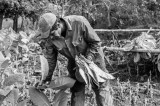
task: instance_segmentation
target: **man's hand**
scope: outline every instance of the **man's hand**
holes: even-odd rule
[[[38,84],[37,89],[42,90],[46,89],[46,87],[47,89],[49,85],[45,84],[41,85],[39,85]]]
[[[49,85],[51,81],[51,79],[52,78],[48,77],[46,79],[41,82],[41,84],[45,84]]]
[[[41,82],[42,83],[39,82],[35,84],[35,87],[40,90],[43,91],[47,88],[48,88],[49,84]]]

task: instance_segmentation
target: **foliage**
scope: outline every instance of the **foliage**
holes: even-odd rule
[[[37,85],[42,82],[40,81],[46,77],[48,66],[41,61],[46,61],[42,54],[44,53],[38,44],[33,42],[31,38],[34,36],[35,32],[30,30],[26,33],[22,31],[16,33],[11,29],[6,29],[4,30],[0,30],[0,64],[1,68],[0,75],[0,104],[5,105],[13,104],[18,106],[33,105],[42,105],[41,101],[43,101],[48,105],[54,104],[58,106],[62,103],[69,105],[69,93],[68,88],[74,86],[75,80],[71,79],[67,77],[60,77],[67,75],[67,59],[60,55],[59,55],[56,69],[54,73],[54,79],[50,84],[49,88],[38,89]],[[58,9],[58,16],[62,17],[66,15],[76,14],[85,16],[91,23],[94,28],[150,28],[148,27],[158,28],[159,20],[159,2],[150,0],[100,0],[102,1],[94,0],[37,0],[2,0],[0,3],[0,16],[13,18],[16,23],[17,16],[28,17],[34,22],[38,21],[38,16],[43,13],[50,11],[54,13],[54,9]],[[136,81],[140,78],[140,81],[144,81],[149,78],[146,83],[136,83],[136,85],[129,81],[127,82],[120,82],[119,79],[113,81],[109,87],[112,94],[112,98],[115,106],[131,106],[152,105],[152,106],[160,104],[159,99],[159,91],[156,86],[152,80],[157,78],[153,77],[159,75],[157,71],[160,67],[159,59],[160,55],[154,54],[129,53],[115,52],[109,52],[104,50],[106,54],[107,67],[110,72],[114,71],[114,76],[126,80],[127,78],[131,79],[133,76]],[[112,46],[117,47],[125,47],[130,50],[140,48],[159,48],[159,39],[149,35],[146,36],[146,33],[142,33],[142,35],[132,40],[123,40],[119,41],[114,34],[113,40],[108,42],[107,46],[112,44]],[[86,87],[86,106],[96,105],[95,100],[95,96],[92,90]],[[87,84],[88,82],[87,76],[83,68],[85,66],[81,66],[82,70],[78,70],[76,74],[77,77],[83,79]],[[147,78],[141,75],[143,71],[148,74]],[[66,89],[58,92],[57,91],[58,88]],[[94,75],[97,71],[89,76]],[[88,68],[91,64],[88,64]],[[136,74],[134,77],[134,72]],[[155,75],[153,76],[153,72]]]
[[[65,92],[64,90],[60,90],[55,96],[53,102],[54,100],[54,105],[57,106],[67,106],[69,97],[70,94]]]
[[[54,90],[65,89],[73,87],[74,83],[75,85],[75,80],[69,77],[61,77],[57,78],[51,81],[50,85],[49,83],[49,88],[52,88]]]
[[[11,75],[6,78],[5,79],[3,83],[3,86],[10,86],[16,83],[19,83],[23,85],[25,82],[25,75],[23,74],[13,74],[15,75]]]
[[[158,1],[152,0],[99,0],[101,1],[95,0],[84,0],[80,1],[74,0],[38,0],[40,1],[32,0],[3,0],[0,2],[0,6],[1,14],[5,17],[9,17],[17,21],[13,18],[17,18],[20,16],[25,17],[23,18],[29,17],[30,21],[35,24],[38,20],[38,18],[42,13],[46,12],[50,12],[54,13],[58,16],[62,17],[68,15],[82,15],[86,17],[94,28],[108,28],[112,29],[127,28],[148,28],[152,27],[154,28],[158,28],[159,24],[159,8],[160,6]]]
[[[46,90],[46,88],[42,88],[41,85],[37,86],[37,84],[41,84],[41,81],[45,78],[47,74],[48,66],[46,58],[43,56],[43,52],[38,43],[33,43],[32,38],[32,34],[28,36],[24,32],[16,33],[13,30],[9,29],[10,30],[5,29],[0,32],[5,36],[1,36],[2,38],[11,39],[11,40],[10,44],[6,46],[3,39],[1,40],[2,44],[3,45],[1,45],[3,49],[0,50],[1,54],[2,61],[1,64],[1,84],[0,88],[1,101],[0,103],[3,105],[30,105],[32,104],[40,106],[43,105],[50,106],[51,102],[58,106],[62,104],[67,104],[68,102],[68,97],[69,93],[66,93],[66,90],[74,85],[75,81],[74,79],[67,77],[61,77],[61,74],[65,75],[64,72],[59,74],[59,70],[61,69],[61,64],[59,64],[58,74],[59,78],[55,76],[55,78],[50,84]],[[58,93],[59,92],[56,91],[60,89],[64,89]],[[16,43],[15,45],[15,41],[17,41]],[[49,95],[48,97],[48,93],[49,91]],[[56,92],[56,96],[55,94],[54,92]],[[61,63],[64,63],[64,59],[63,62]],[[51,97],[53,96],[54,98]]]
[[[36,105],[41,106],[51,106],[49,101],[45,94],[40,91],[37,89],[33,87],[30,87],[29,90],[29,94],[33,103]]]
[[[3,69],[1,72],[2,81],[1,84],[1,91],[5,93],[0,93],[2,95],[1,102],[4,105],[9,105],[10,103],[22,106],[22,105],[42,105],[41,101],[45,101],[42,103],[47,103],[48,106],[54,103],[58,106],[62,103],[69,104],[69,100],[70,98],[68,88],[74,86],[75,80],[71,79],[68,77],[61,77],[67,75],[66,67],[67,63],[67,59],[60,55],[59,54],[58,60],[58,64],[57,68],[54,73],[54,77],[53,80],[47,88],[42,88],[36,85],[41,82],[41,80],[44,70],[47,70],[47,65],[43,64],[42,60],[43,52],[38,44],[32,42],[32,34],[28,36],[24,32],[16,33],[9,30],[0,31],[3,35],[9,37],[6,39],[11,39],[12,41],[6,48],[5,45],[0,45],[7,49],[1,49],[2,57],[3,59],[1,67]],[[148,104],[154,104],[152,103],[158,104],[159,100],[155,96],[155,94],[159,95],[159,92],[150,81],[150,79],[147,84],[141,84],[144,86],[132,86],[130,82],[123,82],[123,83],[118,80],[114,80],[109,87],[112,95],[110,98],[113,99],[113,103],[117,106],[123,106],[124,104],[129,105],[135,105],[139,106],[143,103]],[[110,65],[113,66],[116,64],[111,62],[116,61],[119,59],[115,66],[119,66],[121,62],[122,63],[129,62],[133,59],[133,55],[131,58],[130,54],[123,54],[118,51],[117,55],[106,54],[109,58]],[[86,105],[95,105],[95,96],[92,90],[86,87]],[[153,40],[151,36],[148,38],[144,37],[138,37],[142,39],[146,38],[149,42]],[[91,63],[85,60],[86,64],[90,67]],[[10,52],[10,46],[13,46],[14,50],[13,48]],[[56,92],[59,88],[64,90]],[[142,36],[146,36],[146,33],[142,33]],[[128,42],[122,42],[123,46]],[[158,56],[152,56],[156,59],[158,59]],[[14,40],[18,40],[16,44],[15,44]],[[132,45],[141,47],[142,45]],[[83,56],[80,60],[84,60]],[[104,74],[99,76],[103,77]],[[144,42],[146,48],[146,41],[145,43]],[[114,61],[113,57],[116,58]],[[16,50],[18,52],[13,52]],[[131,66],[128,66],[128,70],[129,68]],[[129,74],[132,76],[132,73]],[[138,63],[142,61],[140,60]],[[155,99],[151,99],[154,97]],[[42,69],[45,68],[46,66],[46,69]],[[23,77],[20,76],[23,75]],[[25,81],[24,79],[25,76]]]
[[[156,97],[159,97],[159,90],[155,89],[155,85],[151,84],[150,80],[146,81],[148,82],[142,83],[136,83],[132,84],[130,81],[126,82],[119,82],[119,79],[116,84],[113,87],[114,103],[117,106],[140,106],[144,105],[149,106],[154,106],[159,105],[159,99]]]
[[[65,15],[72,15],[70,14],[82,15],[86,17],[90,22],[94,28],[110,28],[114,29],[125,28],[147,28],[152,27],[157,28],[159,23],[159,8],[160,6],[158,1],[152,0],[99,0],[101,1],[95,0],[86,0],[80,1],[72,0],[69,2],[63,2],[64,6]]]
[[[9,18],[13,19],[14,23],[13,28],[17,33],[18,31],[18,19],[20,16],[24,18],[29,17],[30,21],[31,19],[34,24],[38,19],[38,16],[43,13],[44,13],[47,7],[49,2],[46,0],[37,0],[39,1],[33,0],[1,0],[0,3],[0,8],[1,14],[2,18],[1,16],[1,21],[3,21],[3,18]],[[22,28],[21,30],[23,30]]]

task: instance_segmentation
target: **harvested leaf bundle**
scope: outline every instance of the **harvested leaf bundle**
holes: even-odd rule
[[[84,80],[86,84],[92,83],[88,80],[91,79],[91,81],[95,83],[95,84],[99,86],[99,82],[105,82],[105,81],[110,79],[114,79],[114,78],[111,74],[107,73],[102,70],[93,62],[85,58],[85,57],[81,55],[79,56],[80,57],[76,56],[76,62],[78,66],[78,71],[81,73],[79,73]],[[83,73],[82,71],[83,69]],[[79,79],[78,77],[77,79]]]

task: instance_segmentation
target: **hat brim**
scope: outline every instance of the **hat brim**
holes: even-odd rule
[[[48,38],[50,33],[50,30],[49,30],[45,32],[42,32],[39,28],[36,32],[35,37],[41,39]]]

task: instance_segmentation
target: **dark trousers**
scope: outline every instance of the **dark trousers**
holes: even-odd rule
[[[109,86],[107,85],[106,84],[108,84],[108,81],[105,85],[104,83],[101,83],[100,86],[101,87],[99,87],[95,85],[92,86],[93,91],[95,92],[96,98],[97,106],[112,106],[111,103],[112,103],[112,99],[109,91]],[[71,97],[71,106],[84,106],[85,98],[85,84],[76,80],[75,84],[74,85],[71,89],[72,96]],[[68,63],[68,68],[67,66],[70,76],[75,79],[76,79],[75,74],[76,69],[74,68],[76,68],[76,64],[74,60],[69,60]]]

